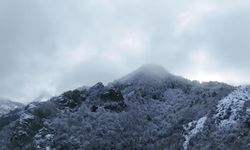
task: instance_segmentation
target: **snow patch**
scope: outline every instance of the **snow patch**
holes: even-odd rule
[[[219,104],[217,106],[217,112],[214,116],[217,120],[218,126],[216,126],[220,129],[229,129],[232,127],[236,126],[241,117],[241,114],[244,110],[244,104],[248,101],[250,101],[250,86],[242,86],[220,101],[219,100]],[[250,109],[248,108],[246,111],[246,113],[250,113]]]
[[[0,116],[6,114],[15,109],[24,106],[20,103],[14,102],[9,100],[0,98]]]
[[[183,144],[183,149],[186,150],[187,150],[189,143],[191,139],[192,138],[202,131],[204,127],[205,121],[206,123],[207,117],[205,116],[201,118],[197,121],[196,120],[188,123],[188,125],[184,126],[183,125],[184,130],[188,133],[184,136],[185,138],[185,140]]]
[[[25,120],[27,120],[34,119],[34,116],[30,114],[26,113],[23,113],[20,117],[20,122],[25,122]]]
[[[50,150],[50,147],[48,146],[46,146],[46,150]]]

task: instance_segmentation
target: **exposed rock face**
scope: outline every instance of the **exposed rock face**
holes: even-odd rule
[[[66,107],[70,108],[74,108],[80,105],[86,98],[86,93],[87,95],[86,91],[72,90],[74,91],[68,91],[62,94],[59,98],[58,100],[58,98],[54,98],[55,101],[58,106],[62,109],[64,109]]]
[[[127,106],[124,101],[124,99],[121,92],[119,91],[115,91],[114,89],[110,89],[108,90],[102,94],[101,95],[101,99],[105,101],[105,103],[104,108],[108,110],[113,111],[119,112],[124,110]]]
[[[102,94],[101,95],[101,99],[103,99],[105,101],[110,101],[117,102],[124,101],[124,99],[121,92],[119,90],[118,92],[113,89],[109,89],[109,90],[105,92]]]
[[[84,149],[143,149],[147,150],[156,149],[234,149],[236,144],[242,144],[241,149],[247,149],[250,122],[249,112],[250,106],[249,99],[250,91],[248,87],[241,88],[232,93],[236,88],[223,83],[213,82],[203,83],[195,82],[176,76],[172,75],[159,66],[150,65],[144,66],[127,76],[113,82],[105,86],[101,82],[89,88],[79,88],[75,90],[66,92],[45,102],[38,102],[32,103],[23,108],[0,117],[0,149],[67,149],[71,150]],[[223,144],[223,142],[230,142],[235,144]]]

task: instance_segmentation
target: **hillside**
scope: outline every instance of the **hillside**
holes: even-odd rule
[[[249,88],[240,88],[235,91],[235,87],[223,83],[215,82],[211,82],[201,83],[173,75],[165,70],[161,67],[152,65],[146,65],[124,77],[106,85],[99,83],[89,88],[81,88],[66,92],[45,102],[37,102],[31,103],[22,109],[14,111],[1,117],[0,124],[0,143],[2,149],[67,149],[71,150],[78,149],[142,149],[150,150],[155,149],[209,149],[213,147],[219,149],[219,142],[223,141],[229,135],[223,134],[218,134],[222,140],[212,139],[213,134],[220,133],[221,128],[226,129],[231,133],[232,128],[230,123],[236,118],[237,125],[247,121],[248,117],[240,118],[241,109],[248,111],[245,101],[245,96],[249,98]],[[226,118],[224,112],[228,110],[233,117]],[[231,144],[221,148],[233,149]],[[248,130],[242,130],[243,133],[248,135]],[[233,122],[232,126],[240,130]],[[239,112],[229,108],[237,108]],[[249,140],[245,136],[244,141]],[[238,101],[234,99],[244,99]],[[218,145],[213,145],[216,141]],[[240,93],[244,90],[244,94]]]
[[[196,121],[194,125],[191,122],[188,124],[193,125],[192,129],[188,131],[187,135],[193,138],[186,138],[189,144],[185,145],[191,149],[231,149],[229,150],[239,149],[241,150],[250,149],[250,106],[250,86],[244,86],[240,87],[229,95],[218,102],[217,106],[215,111],[208,114]],[[193,130],[199,128],[200,130],[192,134]],[[200,124],[198,123],[200,119],[204,120]]]
[[[23,106],[23,104],[11,101],[6,99],[0,98],[0,116],[4,114],[6,114],[13,110],[17,108],[19,108]]]

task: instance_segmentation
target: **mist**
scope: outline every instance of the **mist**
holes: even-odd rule
[[[179,0],[175,1],[163,0],[156,1],[148,0],[133,0],[123,1],[107,0],[75,1],[57,0],[53,1],[45,0],[25,0],[21,1],[15,0],[0,0],[0,67],[1,71],[0,78],[0,97],[2,97],[21,102],[29,102],[39,97],[48,97],[59,94],[64,91],[86,85],[92,85],[100,81],[106,83],[122,77],[141,66],[150,63],[161,65],[170,72],[192,80],[207,81],[214,80],[228,83],[233,85],[250,84],[249,70],[250,60],[249,42],[250,34],[248,27],[250,20],[250,3],[243,0],[236,1],[196,0],[187,1]]]

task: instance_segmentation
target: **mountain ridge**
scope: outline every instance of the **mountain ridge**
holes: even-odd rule
[[[233,145],[222,145],[225,134],[217,135],[222,131],[213,126],[215,122],[223,119],[214,117],[222,100],[231,94],[239,89],[224,83],[214,82],[199,83],[177,76],[170,74],[161,67],[149,65],[140,68],[123,78],[114,81],[105,86],[100,82],[91,87],[85,87],[67,91],[60,95],[52,98],[45,102],[34,102],[29,104],[25,107],[0,117],[0,136],[3,137],[0,141],[3,149],[84,149],[175,149],[201,149],[204,144],[208,149],[215,148],[234,149]],[[210,139],[213,135],[217,136],[219,140]],[[216,145],[207,142],[208,139],[216,143]],[[196,139],[199,143],[193,143]],[[249,107],[245,105],[244,110]],[[239,122],[246,122],[247,116],[245,120]],[[249,134],[243,129],[244,133]],[[246,91],[250,91],[247,87]],[[235,99],[239,97],[240,93]]]
[[[19,108],[23,106],[24,106],[24,104],[12,101],[4,98],[0,98],[0,116],[4,114],[8,113],[13,110],[17,108]]]

